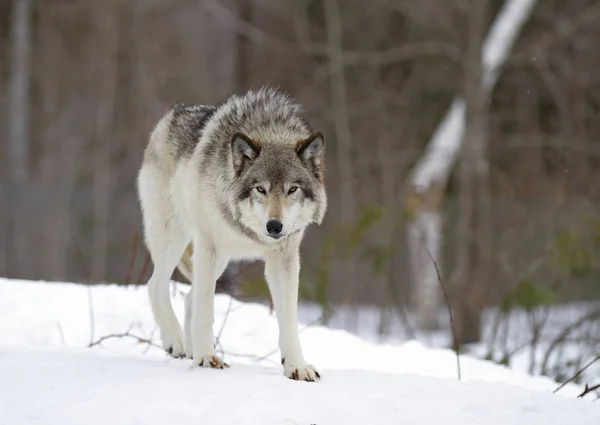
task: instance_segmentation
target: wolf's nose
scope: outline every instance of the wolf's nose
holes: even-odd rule
[[[281,233],[283,226],[283,224],[278,220],[269,220],[266,225],[266,227],[267,231],[270,236],[277,236]]]

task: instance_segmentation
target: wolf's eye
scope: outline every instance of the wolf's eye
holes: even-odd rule
[[[266,194],[266,190],[261,186],[257,186],[255,189],[261,194]]]
[[[296,186],[291,186],[288,191],[288,194],[291,194],[297,191],[298,187]]]

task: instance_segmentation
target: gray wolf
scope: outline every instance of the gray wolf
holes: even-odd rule
[[[192,358],[192,366],[219,368],[228,367],[215,353],[213,332],[214,296],[228,281],[228,264],[246,260],[264,260],[265,275],[274,305],[279,327],[279,345],[285,377],[298,380],[314,381],[320,377],[316,368],[305,361],[298,336],[297,309],[300,263],[299,248],[306,229],[312,223],[321,224],[326,211],[327,201],[324,179],[324,163],[325,143],[323,134],[313,130],[304,115],[303,108],[289,96],[274,88],[264,87],[258,90],[231,96],[221,104],[193,106],[177,104],[160,119],[150,136],[138,177],[137,184],[143,219],[145,241],[154,265],[148,288],[153,315],[159,328],[163,346],[172,356]],[[169,296],[170,277],[176,267],[193,283],[185,301],[185,320],[183,332],[173,310]]]

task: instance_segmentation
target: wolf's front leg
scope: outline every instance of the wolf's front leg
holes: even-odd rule
[[[314,381],[321,376],[315,367],[305,362],[298,335],[297,309],[300,259],[297,247],[290,249],[286,249],[270,255],[265,259],[265,274],[274,304],[279,327],[279,343],[285,375],[291,379],[309,381]]]
[[[217,252],[215,245],[204,235],[199,234],[194,239],[193,274],[193,279],[191,295],[191,323],[190,327],[191,333],[193,358],[192,367],[199,366],[217,368],[229,367],[214,352],[213,324],[214,320],[214,298],[216,281],[228,264],[228,259]]]

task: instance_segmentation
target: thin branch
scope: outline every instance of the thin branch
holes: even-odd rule
[[[541,373],[547,375],[548,367],[552,354],[560,345],[565,343],[567,339],[572,333],[583,325],[591,321],[594,321],[600,318],[600,308],[599,310],[595,310],[583,316],[573,323],[565,327],[551,342],[544,356],[541,366]]]
[[[456,353],[457,367],[458,380],[461,381],[461,377],[460,356],[459,352],[460,348],[460,344],[457,335],[453,315],[451,306],[449,298],[446,287],[444,283],[436,261],[433,257],[425,245],[424,247],[425,251],[433,263],[435,267],[437,273],[438,281],[439,282],[443,292],[448,310],[450,319],[451,328],[453,335],[454,344],[454,349]]]
[[[125,284],[128,285],[130,283],[133,271],[134,270],[137,257],[138,239],[138,233],[134,231],[133,237],[133,241],[131,255],[128,269],[127,274],[125,280]]]
[[[589,393],[593,392],[599,389],[600,389],[600,384],[595,385],[591,387],[588,386],[588,384],[586,384],[583,392],[579,395],[578,394],[578,398],[582,398]]]
[[[81,270],[84,275],[85,278],[88,279],[88,285],[89,283],[89,279],[90,277],[89,272],[84,259],[83,253],[77,239],[75,235],[71,235],[76,249],[77,250],[79,262]]]
[[[84,275],[88,281],[87,284],[87,290],[89,311],[90,327],[90,343],[94,341],[95,333],[95,321],[94,312],[93,301],[90,282],[89,283],[90,277],[89,272],[86,266],[82,250],[75,235],[73,233],[72,238],[76,248],[78,255],[80,266]]]
[[[146,354],[149,350],[149,349],[153,347],[161,348],[163,347],[158,347],[154,344],[148,344],[146,348],[144,349],[143,354]],[[154,335],[157,329],[157,327],[156,325],[150,335],[149,340],[153,340]]]
[[[220,340],[229,316],[231,312],[233,301],[233,297],[230,297],[228,308],[220,328],[215,340],[215,344],[224,355],[224,352],[221,346]]]
[[[225,357],[225,355],[242,358],[246,358],[251,359],[257,361],[266,361],[275,365],[279,365],[281,364],[277,361],[271,360],[267,358],[263,358],[256,355],[236,353],[227,351],[222,351],[222,353]],[[276,350],[270,354],[274,354],[277,350]]]
[[[93,341],[95,336],[95,318],[93,300],[91,288],[91,286],[88,282],[87,288],[88,302],[89,309],[90,331],[90,341]]]
[[[600,360],[600,355],[599,355],[593,359],[589,362],[581,369],[574,375],[554,390],[553,393],[555,393],[562,389],[563,387],[572,382],[578,377],[587,369],[593,364],[597,361]],[[581,396],[585,395],[585,390],[584,392]]]
[[[560,20],[543,36],[537,41],[532,43],[529,48],[524,49],[522,53],[516,54],[511,58],[511,63],[518,63],[520,62],[531,63],[531,57],[541,52],[549,52],[553,46],[562,41],[569,40],[573,35],[600,20],[600,3],[597,3],[593,6],[586,8],[576,15]]]
[[[459,62],[461,57],[460,49],[456,45],[445,42],[422,42],[390,49],[385,51],[355,50],[343,50],[342,55],[342,60],[345,65],[384,65],[411,59],[421,56],[432,55],[439,55],[447,57],[455,62]],[[204,0],[201,4],[203,8],[224,24],[258,45],[266,45],[277,50],[288,52],[292,49],[299,47],[298,43],[291,42],[277,37],[242,19],[217,0]],[[321,57],[329,57],[328,45],[304,42],[299,45],[308,54]]]
[[[113,334],[104,336],[95,341],[91,342],[88,346],[88,348],[98,345],[105,341],[109,339],[120,338],[128,338],[135,339],[137,342],[147,344],[151,346],[162,350],[163,348],[159,345],[155,343],[150,339],[145,338],[132,334],[129,330],[123,333]]]
[[[149,253],[147,253],[146,256],[145,261],[139,275],[138,274],[137,284],[140,285],[142,284],[142,280],[146,274],[151,261],[151,258]]]
[[[272,355],[276,353],[279,349],[280,348],[276,348],[267,353],[262,356],[258,357],[259,356],[251,356],[255,358],[256,358],[257,361],[261,361],[266,360]],[[299,334],[303,332],[307,329],[321,322],[324,316],[320,316],[319,318],[308,324],[301,330],[300,329]]]

